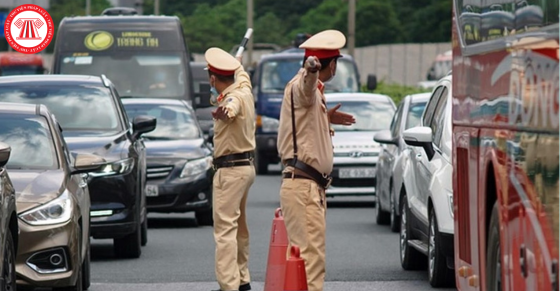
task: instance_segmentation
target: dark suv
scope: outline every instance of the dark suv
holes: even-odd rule
[[[0,268],[0,290],[15,290],[16,286],[16,279],[15,260],[17,249],[19,232],[17,219],[15,190],[5,167],[9,159],[11,151],[10,145],[0,142],[0,200],[2,207],[0,214],[0,244],[2,251],[0,253],[1,257]]]
[[[113,238],[116,256],[138,258],[141,253],[141,245],[147,244],[147,222],[146,199],[144,191],[146,180],[146,164],[145,147],[141,135],[154,129],[156,123],[155,118],[146,116],[137,116],[131,123],[128,119],[126,113],[113,85],[105,76],[63,75],[30,75],[26,76],[4,77],[0,79],[0,101],[22,103],[45,104],[56,117],[63,130],[64,138],[71,152],[94,154],[105,159],[108,163],[98,171],[89,173],[88,183],[91,199],[91,236],[95,238]]]

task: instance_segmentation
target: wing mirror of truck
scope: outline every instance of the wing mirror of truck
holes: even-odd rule
[[[369,74],[367,78],[367,89],[372,91],[376,89],[377,87],[377,80],[376,75],[373,74]]]
[[[193,101],[194,108],[207,108],[213,106],[210,102],[210,96],[211,98],[210,89],[210,84],[208,83],[200,83],[199,88],[199,92],[195,93],[194,102]]]

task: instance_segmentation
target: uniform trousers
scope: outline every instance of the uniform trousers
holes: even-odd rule
[[[325,190],[312,180],[306,179],[299,179],[283,178],[280,194],[281,207],[287,231],[289,241],[289,245],[297,245],[300,249],[300,254],[305,263],[306,273],[309,291],[322,291],[325,277],[325,256],[326,224],[326,205]],[[289,246],[288,253],[291,251]]]
[[[249,251],[249,233],[246,218],[246,203],[249,190],[255,179],[255,169],[253,165],[248,166],[228,167],[219,168],[216,172],[213,178],[213,203],[214,237],[216,245],[215,254],[215,271],[217,280],[222,291],[238,290],[239,286],[250,282],[250,275],[248,267]]]

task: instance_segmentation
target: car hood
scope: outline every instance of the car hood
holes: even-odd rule
[[[377,132],[378,131],[336,131],[332,139],[333,144],[335,152],[338,151],[344,151],[358,149],[377,149],[381,146],[376,142],[372,139]]]
[[[42,204],[44,204],[58,197],[64,190],[63,183],[65,174],[63,170],[29,171],[31,170],[17,170],[9,169],[9,175],[16,191],[16,201],[18,214]]]
[[[199,139],[179,140],[163,140],[159,141],[149,140],[145,141],[147,153],[146,157],[148,161],[161,160],[182,159],[186,159],[190,160],[204,157],[208,153],[208,149],[205,147],[203,138],[197,138]]]
[[[108,161],[111,161],[106,157],[115,156],[117,159],[122,158],[126,158],[126,155],[122,157],[122,153],[126,147],[130,145],[128,141],[127,130],[120,133],[107,135],[82,135],[76,132],[66,131],[63,134],[71,152],[85,153],[94,154],[104,158]]]

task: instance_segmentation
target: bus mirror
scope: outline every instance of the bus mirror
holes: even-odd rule
[[[210,102],[210,84],[206,83],[200,83],[199,86],[199,92],[195,94],[193,105],[194,108],[205,108],[213,106]]]
[[[372,91],[376,89],[377,85],[377,80],[376,75],[370,74],[367,78],[367,89]]]

